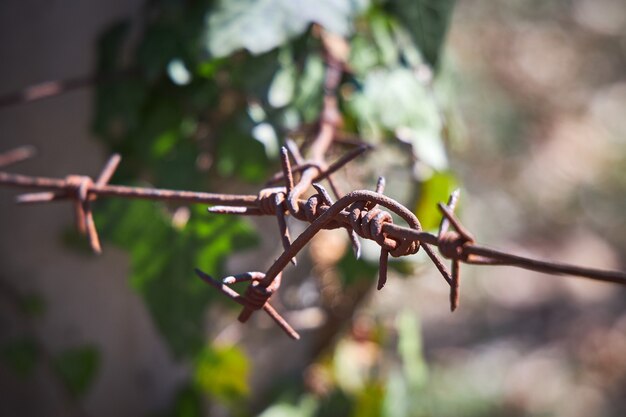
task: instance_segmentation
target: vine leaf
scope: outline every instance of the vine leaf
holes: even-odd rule
[[[56,356],[53,360],[53,366],[56,372],[67,388],[72,397],[79,397],[85,393],[91,384],[98,371],[100,363],[100,356],[98,351],[94,347],[88,346],[70,349],[63,352]]]
[[[420,197],[415,206],[414,211],[415,215],[419,218],[424,230],[433,230],[437,228],[441,220],[441,215],[437,207],[437,202],[446,201],[448,197],[459,185],[457,180],[453,173],[449,171],[434,172],[431,177],[421,183]]]
[[[31,338],[26,337],[4,344],[0,349],[0,361],[12,370],[17,375],[20,377],[26,377],[31,375],[37,363],[39,352],[36,342]]]
[[[406,310],[397,316],[396,321],[396,325],[398,333],[398,352],[402,360],[404,376],[413,389],[422,389],[426,386],[428,378],[428,371],[426,363],[423,356],[423,351],[420,324],[415,314]]]
[[[390,0],[389,9],[409,31],[414,41],[419,47],[428,63],[436,68],[440,59],[440,54],[454,6],[456,0]]]
[[[132,266],[131,284],[144,300],[158,329],[176,356],[189,356],[200,351],[204,343],[203,314],[215,294],[207,289],[201,281],[190,277],[189,265],[197,265],[204,270],[212,271],[217,275],[221,275],[223,262],[229,254],[243,247],[248,247],[255,242],[250,226],[238,219],[206,215],[200,206],[194,207],[185,226],[175,227],[163,207],[148,201],[112,201],[100,213],[100,217],[97,221],[104,237],[119,246],[129,251]]]
[[[304,32],[310,24],[317,23],[327,30],[344,36],[349,34],[352,30],[351,20],[364,9],[368,2],[364,0],[353,1],[333,0],[243,0],[241,1],[222,1],[215,12],[208,17],[208,26],[206,41],[208,49],[213,56],[221,57],[243,48],[254,54],[258,54],[269,51]]]
[[[409,69],[397,67],[389,69],[382,68],[370,71],[364,78],[362,91],[355,94],[352,103],[352,109],[364,130],[371,132],[371,136],[380,138],[387,132],[394,132],[397,138],[404,142],[409,143],[418,158],[433,168],[439,170],[446,169],[448,163],[443,142],[441,138],[442,121],[437,109],[437,104],[424,86]]]
[[[301,398],[297,404],[292,404],[282,401],[275,403],[265,410],[258,417],[312,417],[316,415],[322,415],[315,413],[319,406],[318,401],[313,396],[307,395]],[[336,416],[341,414],[332,414]]]
[[[243,399],[249,392],[248,382],[249,364],[248,359],[243,351],[235,346],[225,346],[223,347],[208,347],[202,350],[197,359],[194,377],[195,384],[201,391],[209,394],[222,402],[229,404],[233,404]]]

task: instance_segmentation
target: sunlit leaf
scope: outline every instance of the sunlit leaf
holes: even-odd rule
[[[370,20],[370,29],[375,43],[377,47],[378,53],[381,59],[381,63],[387,66],[392,66],[398,62],[399,54],[400,52],[396,41],[393,39],[389,22],[383,15],[375,14]]]
[[[58,355],[53,358],[53,366],[56,372],[65,385],[69,393],[74,397],[79,397],[87,391],[98,371],[100,363],[100,356],[98,351],[93,347],[87,347],[89,346],[67,350]]]
[[[194,374],[194,383],[200,390],[225,403],[233,403],[241,399],[249,392],[248,381],[249,364],[247,356],[237,346],[229,346],[227,347],[208,347],[202,350],[197,358]]]
[[[252,136],[252,126],[250,123],[250,132],[247,131],[248,124],[236,123],[232,123],[230,129],[224,129],[224,137],[220,139],[216,152],[217,160],[217,169],[220,175],[225,177],[236,176],[250,182],[258,183],[266,179],[268,172],[268,162],[266,148],[264,144]]]
[[[384,399],[385,389],[380,383],[370,382],[358,394],[355,403],[355,407],[351,415],[355,417],[377,417],[381,416],[382,407]]]
[[[439,226],[442,216],[437,206],[438,202],[447,203],[449,196],[458,186],[458,182],[455,176],[450,172],[445,171],[443,172],[436,172],[428,179],[421,184],[420,196],[414,211],[415,215],[417,216],[425,230],[430,230],[435,229]]]
[[[311,396],[304,396],[296,406],[285,402],[280,402],[271,406],[261,413],[258,417],[313,417],[318,406],[317,400]]]
[[[374,366],[380,353],[380,347],[374,343],[363,343],[350,339],[344,339],[339,342],[335,348],[333,360],[333,374],[338,386],[344,391],[355,395],[367,387],[372,376]]]
[[[380,138],[387,132],[393,132],[397,138],[412,145],[417,158],[431,167],[441,170],[447,168],[447,159],[444,146],[441,137],[442,123],[434,97],[409,69],[399,67],[390,69],[380,69],[369,71],[365,77],[362,90],[354,95],[351,104],[354,114],[360,119],[361,128],[371,136]]]
[[[208,23],[207,43],[209,51],[215,56],[225,56],[239,49],[246,49],[254,54],[259,54],[273,49],[305,31],[311,23],[317,23],[329,31],[343,35],[347,35],[352,31],[351,22],[356,14],[364,9],[369,1],[317,0],[242,0],[238,1],[222,1],[216,11],[209,16]]]
[[[296,69],[290,54],[288,50],[280,50],[279,59],[281,62],[281,66],[275,74],[269,89],[267,99],[270,105],[276,108],[284,107],[292,101],[296,84]]]
[[[405,376],[410,385],[413,389],[423,387],[427,380],[428,375],[427,368],[422,351],[422,346],[421,329],[418,321],[414,313],[408,311],[404,311],[397,316],[396,325],[398,333],[398,351],[402,360]]]
[[[294,106],[302,116],[305,122],[311,122],[317,117],[321,106],[323,92],[324,66],[323,62],[320,56],[315,54],[310,54],[307,59],[303,70],[298,82],[294,99]]]
[[[410,412],[413,411],[415,415],[419,415],[415,409],[415,407],[411,407],[412,403],[414,402],[410,392],[405,378],[402,373],[396,370],[393,370],[388,377],[386,383],[386,390],[383,405],[383,415],[387,417],[407,417],[411,415]],[[416,396],[414,392],[412,396]]]

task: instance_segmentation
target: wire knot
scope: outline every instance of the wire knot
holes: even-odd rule
[[[268,286],[264,286],[262,281],[265,276],[266,275],[261,273],[258,278],[252,279],[243,296],[249,309],[256,311],[262,309],[274,293],[280,286],[282,277],[282,273],[277,276]]]
[[[473,240],[466,237],[454,231],[448,231],[440,236],[438,240],[438,246],[441,254],[448,259],[467,261],[468,255],[464,249],[466,244],[470,244],[474,243]]]
[[[68,186],[68,189],[79,201],[83,202],[87,200],[89,189],[94,185],[93,181],[90,177],[77,175],[68,175],[65,180]]]
[[[299,204],[299,210],[295,217],[301,220],[305,220],[311,223],[313,222],[328,210],[333,202],[329,200],[329,196],[318,193],[312,195],[305,201]],[[325,224],[324,228],[329,229],[335,229],[341,227],[341,223],[334,219]]]
[[[349,215],[350,223],[354,231],[360,236],[367,239],[373,240],[395,257],[399,257],[414,254],[419,250],[419,242],[407,239],[391,237],[386,234],[383,229],[385,223],[394,223],[391,214],[386,211],[376,208],[368,210],[358,205],[352,207]]]
[[[285,187],[273,187],[271,188],[267,188],[260,190],[257,199],[257,206],[263,215],[275,215],[278,209],[284,210],[283,203],[285,200]]]
[[[243,296],[245,300],[248,307],[253,310],[258,310],[262,309],[272,295],[274,291],[261,285],[259,281],[252,281],[246,290]]]

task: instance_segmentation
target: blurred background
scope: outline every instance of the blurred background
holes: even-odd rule
[[[278,166],[277,151],[287,136],[300,143],[312,135],[319,117],[324,69],[319,28],[346,38],[350,47],[349,68],[340,89],[344,137],[374,144],[376,149],[345,168],[337,177],[343,191],[374,187],[377,175],[387,176],[387,194],[413,209],[427,229],[438,226],[436,204],[458,185],[462,190],[460,217],[481,243],[520,254],[598,268],[626,270],[626,3],[620,0],[301,1],[297,6],[280,0],[223,2],[170,0],[38,2],[0,2],[0,97],[45,81],[73,79],[86,86],[46,99],[0,107],[0,153],[28,143],[37,147],[39,155],[5,171],[62,178],[69,174],[97,175],[110,153],[119,151],[124,159],[112,183],[219,192],[256,193]],[[1,415],[150,416],[621,416],[626,415],[626,292],[619,286],[500,267],[464,267],[460,309],[449,312],[447,286],[423,253],[391,263],[393,273],[383,291],[376,292],[377,247],[365,244],[363,261],[355,261],[343,232],[321,232],[299,256],[298,268],[289,267],[276,306],[303,336],[298,344],[290,340],[260,314],[243,326],[236,321],[237,308],[194,277],[195,266],[217,277],[246,271],[265,270],[280,251],[274,219],[208,216],[205,208],[103,198],[94,206],[105,253],[96,258],[73,228],[72,210],[66,203],[16,207],[18,191],[2,188],[0,192],[0,410]],[[336,145],[327,157],[331,162],[349,149]],[[291,221],[292,236],[305,226]]]

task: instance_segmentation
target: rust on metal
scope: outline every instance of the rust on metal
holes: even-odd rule
[[[99,253],[101,248],[92,213],[92,202],[99,197],[119,197],[207,204],[209,213],[235,215],[272,216],[276,219],[283,251],[266,272],[251,272],[225,277],[221,282],[196,268],[195,273],[205,282],[243,307],[238,319],[245,323],[255,311],[262,310],[290,337],[297,340],[300,336],[270,304],[271,297],[278,291],[285,268],[321,229],[346,229],[358,259],[360,252],[360,239],[372,240],[381,247],[377,289],[382,289],[387,281],[388,256],[400,257],[413,255],[423,248],[450,288],[450,307],[452,311],[458,309],[460,297],[460,268],[462,263],[481,265],[506,265],[550,274],[578,276],[595,280],[626,285],[626,272],[609,271],[532,259],[477,245],[475,239],[454,214],[460,195],[458,190],[453,192],[446,204],[439,203],[442,219],[437,234],[424,232],[416,215],[400,203],[384,195],[385,180],[380,176],[374,191],[356,190],[343,195],[334,183],[332,175],[372,147],[351,139],[349,144],[356,147],[329,165],[325,157],[333,144],[346,142],[345,134],[338,130],[342,123],[338,105],[337,92],[346,63],[330,53],[325,53],[326,67],[323,105],[318,123],[304,131],[311,135],[301,150],[289,138],[280,153],[281,171],[272,177],[268,184],[283,184],[262,189],[257,195],[236,195],[123,186],[109,184],[120,161],[119,155],[113,155],[95,181],[85,176],[71,175],[63,179],[29,176],[0,172],[0,185],[31,189],[37,192],[17,196],[18,203],[44,203],[64,199],[73,201],[78,229],[86,235],[94,252]],[[306,229],[292,241],[287,225],[286,216],[309,223]],[[23,151],[0,154],[0,165],[22,160]],[[242,296],[229,286],[241,282],[249,283]],[[326,181],[335,195],[335,200],[318,181]],[[398,216],[406,225],[395,224],[391,213]],[[451,261],[451,269],[447,267],[438,253]]]
[[[0,153],[0,167],[5,167],[23,161],[32,157],[36,154],[36,150],[33,146],[25,145],[3,153]]]

